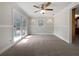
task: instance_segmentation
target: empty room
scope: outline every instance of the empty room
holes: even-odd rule
[[[0,2],[0,56],[79,56],[79,20],[79,2]]]

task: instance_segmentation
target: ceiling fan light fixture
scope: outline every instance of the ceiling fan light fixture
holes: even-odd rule
[[[41,10],[40,12],[41,14],[45,14],[45,10]]]

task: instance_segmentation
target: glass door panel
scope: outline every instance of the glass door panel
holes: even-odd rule
[[[21,26],[22,29],[22,33],[21,31],[22,34],[21,33],[22,36],[23,38],[25,36],[26,32],[26,22],[24,18],[22,20],[22,28]]]
[[[13,35],[14,41],[17,41],[21,39],[21,26],[22,20],[21,22],[22,18],[18,13],[14,12],[13,16],[14,16],[13,20],[14,20],[13,24],[14,23],[13,31]]]

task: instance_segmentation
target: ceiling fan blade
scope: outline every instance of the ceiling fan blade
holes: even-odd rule
[[[41,8],[35,5],[33,5],[34,6],[32,7]]]
[[[39,10],[33,12],[36,12],[34,13],[41,11]]]
[[[52,2],[46,2],[48,3],[44,6],[48,7],[51,3]]]
[[[41,8],[43,11],[44,7],[44,4],[42,4]]]
[[[48,11],[53,11],[53,9],[44,9]]]

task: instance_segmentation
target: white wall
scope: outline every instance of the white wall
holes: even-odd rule
[[[23,17],[27,18],[26,19],[27,26],[26,27],[26,33],[28,30],[27,31],[28,25],[28,21],[29,17],[18,7],[15,3],[0,3],[0,53],[4,52],[4,51],[14,44],[16,42],[13,42],[12,33],[13,21],[12,14],[12,10],[15,9],[21,13]],[[28,34],[28,33],[27,32],[27,34]]]
[[[72,3],[66,7],[57,14],[54,16],[54,34],[56,35],[68,43],[72,43],[72,20],[71,17],[72,19],[72,15],[71,12],[73,11],[71,11],[73,7],[77,5],[79,3]]]
[[[36,18],[31,18],[30,23],[30,34],[52,34],[53,30],[53,18],[46,18],[42,17],[38,17]],[[43,25],[39,25],[38,22],[40,22],[40,19],[43,23]]]
[[[3,50],[8,49],[6,48],[10,46],[10,40],[12,39],[11,36],[11,17],[10,19],[11,15],[11,11],[9,7],[4,6],[0,5],[0,52],[5,51]]]

